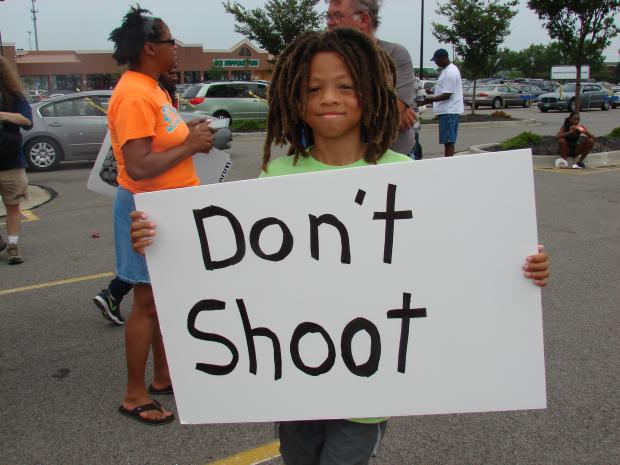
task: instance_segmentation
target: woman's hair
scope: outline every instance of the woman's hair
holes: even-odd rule
[[[564,121],[563,126],[563,127],[568,128],[570,127],[570,120],[573,116],[577,116],[580,117],[580,113],[576,111],[572,111]]]
[[[306,105],[305,96],[309,77],[310,63],[314,55],[321,52],[335,52],[343,59],[353,79],[362,114],[361,131],[366,147],[364,159],[367,163],[376,163],[397,136],[399,128],[399,113],[394,89],[396,84],[396,74],[393,62],[370,38],[354,29],[338,28],[333,31],[317,32],[307,32],[301,35],[286,48],[279,57],[275,66],[268,94],[269,109],[267,123],[267,132],[263,153],[263,171],[271,158],[271,147],[273,143],[281,145],[290,143],[288,155],[294,154],[296,162],[299,155],[308,156],[305,142],[312,141],[312,134],[305,134],[303,116]]]
[[[120,66],[125,64],[134,65],[139,64],[141,53],[145,43],[151,40],[156,40],[160,38],[163,32],[163,21],[159,18],[146,15],[151,12],[145,9],[141,9],[138,3],[135,7],[131,7],[128,13],[124,16],[122,24],[111,32],[109,40],[114,42],[114,50],[113,57]]]
[[[15,100],[24,98],[24,88],[22,83],[16,70],[5,58],[0,56],[0,110],[8,110],[13,107]]]

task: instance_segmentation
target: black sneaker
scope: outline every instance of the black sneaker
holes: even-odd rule
[[[580,168],[585,169],[586,167],[585,163],[582,161],[578,161],[577,164]]]
[[[93,301],[100,310],[103,316],[107,319],[113,322],[118,325],[123,325],[125,321],[124,320],[120,312],[119,304],[115,300],[107,289],[104,289],[93,298]]]

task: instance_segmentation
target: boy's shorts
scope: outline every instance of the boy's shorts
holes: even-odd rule
[[[439,144],[453,144],[456,142],[458,130],[459,120],[459,114],[442,114],[438,116],[439,122]]]
[[[0,195],[4,204],[11,206],[18,205],[22,202],[28,199],[28,180],[26,174],[25,169],[21,168],[6,170],[0,171]]]
[[[367,465],[371,457],[376,453],[387,426],[387,421],[376,423],[358,423],[347,420],[311,420],[309,421],[299,421],[283,422],[279,424],[280,450],[284,462],[288,465],[316,464],[325,465]]]

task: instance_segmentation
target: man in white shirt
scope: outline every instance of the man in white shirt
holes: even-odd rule
[[[450,62],[448,52],[444,49],[438,49],[431,58],[442,70],[437,83],[432,97],[427,97],[423,103],[433,103],[433,111],[439,120],[439,143],[444,145],[444,153],[446,157],[454,155],[456,138],[458,133],[459,115],[464,112],[464,108],[461,77],[459,69],[455,65]]]

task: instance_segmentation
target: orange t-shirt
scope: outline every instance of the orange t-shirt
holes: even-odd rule
[[[128,140],[147,138],[152,138],[152,152],[163,152],[183,143],[190,130],[172,105],[168,96],[150,76],[132,71],[126,71],[115,88],[108,107],[108,123],[114,155],[117,161],[118,169],[117,181],[124,188],[133,193],[145,192],[198,185],[199,181],[191,157],[185,159],[159,176],[139,181],[132,179],[126,172],[122,147]]]

